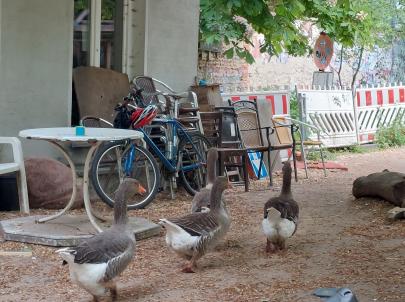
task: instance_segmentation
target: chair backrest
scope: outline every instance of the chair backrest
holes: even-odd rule
[[[237,119],[238,126],[240,135],[243,145],[247,148],[260,146],[264,146],[260,123],[259,116],[256,103],[251,101],[239,101],[235,102],[229,102],[234,108]]]
[[[100,128],[113,128],[113,124],[108,121],[101,118],[90,116],[84,116],[80,121],[80,125],[85,126],[83,127]]]
[[[138,87],[142,89],[142,92],[145,92],[145,95],[143,97],[145,107],[146,106],[152,103],[154,104],[158,104],[159,100],[157,95],[149,95],[147,94],[152,94],[157,92],[157,90],[153,80],[153,78],[146,76],[139,76],[134,79],[135,83]]]
[[[287,119],[283,117],[272,118],[274,127],[278,140],[280,144],[292,144],[293,142],[291,130],[291,122]]]
[[[204,136],[214,145],[212,146],[218,147],[221,145],[222,139],[222,121],[223,113],[218,111],[219,112],[200,112],[200,116],[204,133]]]
[[[222,112],[222,123],[221,140],[219,146],[223,148],[232,147],[240,147],[241,143],[238,127],[235,111],[233,107],[215,107],[215,112]]]

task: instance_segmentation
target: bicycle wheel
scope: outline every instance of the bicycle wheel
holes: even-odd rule
[[[127,207],[129,210],[143,208],[149,204],[154,198],[157,193],[160,186],[160,173],[159,168],[152,154],[144,148],[124,141],[108,143],[100,147],[94,156],[91,169],[91,177],[94,188],[101,199],[110,206],[114,207],[114,197],[120,183],[125,176],[124,170],[124,166],[127,162],[132,145],[134,148],[134,159],[132,163],[132,169],[129,176],[127,176],[138,180],[142,186],[147,191],[144,193],[137,193],[127,198]]]
[[[207,158],[206,159],[207,150],[211,147],[211,143],[200,133],[196,133],[194,134],[189,134],[191,141],[184,136],[180,141],[178,149],[178,158],[180,163],[179,168],[179,174],[182,183],[187,192],[191,195],[193,195],[202,188],[206,186],[206,178],[207,170],[206,166]]]

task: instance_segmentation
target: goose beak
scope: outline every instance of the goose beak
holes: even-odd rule
[[[140,184],[138,184],[138,192],[142,195],[148,192],[147,191],[141,184]]]

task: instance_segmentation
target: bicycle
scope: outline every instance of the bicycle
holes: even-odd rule
[[[193,195],[206,185],[206,151],[212,145],[200,132],[190,132],[174,118],[162,117],[153,119],[153,124],[149,126],[145,125],[157,111],[157,107],[149,104],[142,112],[138,111],[135,116],[136,121],[132,121],[133,128],[143,133],[145,146],[141,146],[129,141],[114,142],[108,143],[100,147],[94,156],[91,171],[91,177],[93,185],[100,198],[110,206],[114,206],[114,193],[123,177],[131,177],[137,179],[145,190],[146,194],[141,196],[133,195],[130,201],[127,201],[128,209],[144,208],[154,199],[160,187],[160,172],[154,154],[161,162],[164,176],[169,177],[171,190],[173,197],[173,188],[176,184],[176,179],[180,178],[181,182],[188,193]],[[151,133],[156,129],[165,134],[162,136]],[[146,114],[142,115],[146,109],[153,110],[151,115]],[[164,145],[163,149],[159,142],[161,141]]]

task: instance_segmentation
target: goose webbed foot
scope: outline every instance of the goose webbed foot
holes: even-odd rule
[[[191,262],[187,264],[181,271],[184,273],[195,273],[195,264]]]
[[[115,284],[109,288],[112,300],[115,301],[117,299],[118,295],[116,284]]]
[[[269,253],[274,253],[278,251],[278,247],[273,243],[267,239],[266,252]]]

